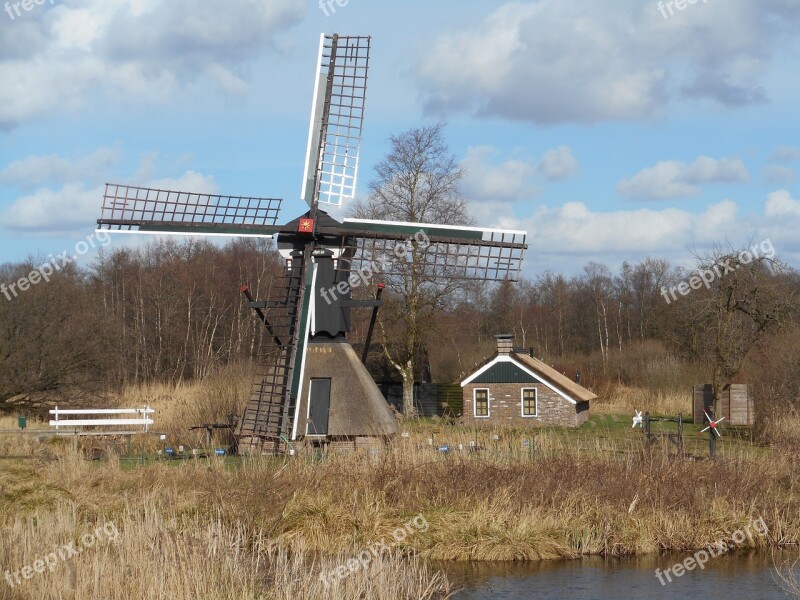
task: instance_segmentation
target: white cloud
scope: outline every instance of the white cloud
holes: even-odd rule
[[[784,166],[776,165],[768,165],[763,172],[763,178],[766,183],[775,184],[784,184],[793,183],[795,180],[795,173],[793,169]]]
[[[785,190],[778,190],[769,194],[765,203],[765,216],[769,218],[785,218],[800,217],[800,200],[793,199],[789,191]]]
[[[143,184],[142,187],[148,187],[166,190],[170,190],[199,193],[204,194],[215,194],[219,193],[219,188],[213,177],[201,174],[191,170],[176,178],[163,178],[154,180],[150,180],[147,184]]]
[[[495,10],[481,24],[437,36],[422,53],[415,70],[428,111],[439,113],[462,109],[481,115],[545,124],[568,122],[591,123],[608,120],[639,120],[659,116],[670,103],[679,98],[709,99],[728,107],[764,102],[767,96],[759,81],[765,78],[772,57],[798,30],[800,15],[793,0],[729,0],[724,7],[699,4],[665,21],[654,3],[622,0],[613,4],[567,0],[541,0],[534,2],[507,2]]]
[[[479,223],[488,227],[526,230],[528,234],[525,270],[528,275],[548,269],[576,273],[590,260],[610,265],[613,269],[624,260],[641,260],[648,256],[664,257],[674,262],[692,261],[692,254],[712,249],[716,245],[743,247],[768,238],[774,242],[780,258],[787,261],[800,260],[800,238],[796,235],[800,226],[800,200],[794,199],[788,190],[777,190],[766,197],[763,213],[741,215],[739,204],[729,199],[707,205],[699,212],[675,208],[604,211],[591,209],[586,203],[574,201],[558,206],[540,206],[524,217],[514,218],[510,203],[490,202],[471,205],[475,216],[480,215]]]
[[[578,168],[578,162],[567,145],[561,145],[544,152],[539,161],[523,157],[513,157],[498,161],[498,150],[492,146],[478,146],[468,148],[467,155],[461,164],[465,172],[460,191],[473,203],[473,214],[485,214],[488,206],[492,206],[494,210],[501,210],[492,201],[529,200],[538,195],[539,191],[533,183],[534,176],[538,175],[549,181],[554,181],[568,178],[574,175]],[[503,210],[510,210],[507,205]],[[479,200],[481,207],[476,206]]]
[[[582,202],[570,202],[558,207],[540,207],[530,216],[517,222],[514,228],[528,230],[528,249],[526,272],[531,273],[552,269],[576,273],[591,260],[609,265],[614,270],[625,260],[643,260],[646,256],[662,257],[677,263],[692,260],[692,252],[712,248],[716,242],[746,243],[753,237],[754,225],[737,219],[738,207],[735,202],[725,200],[707,207],[702,213],[696,213],[675,208],[608,211],[594,211]]]
[[[71,182],[66,184],[59,189],[42,188],[29,195],[18,198],[2,212],[2,224],[5,229],[34,232],[72,232],[94,226],[99,213],[105,187],[100,185],[94,186]],[[218,192],[218,187],[213,178],[193,171],[188,171],[178,178],[164,178],[141,183],[143,187],[214,194]]]
[[[304,8],[301,0],[243,0],[226,4],[173,0],[167,3],[151,0],[124,3],[101,0],[70,0],[49,8],[46,4],[27,16],[24,23],[14,24],[7,39],[0,40],[0,109],[0,128],[8,128],[53,110],[80,107],[87,95],[93,94],[157,103],[168,98],[178,89],[192,82],[206,79],[227,94],[242,94],[247,88],[245,69],[275,42],[276,36],[302,19]]]
[[[103,193],[103,186],[88,188],[81,184],[69,183],[58,190],[54,190],[46,188],[38,190],[30,195],[19,198],[3,211],[2,220],[4,228],[11,230],[31,231],[68,232],[92,226],[97,216]]]
[[[472,200],[507,200],[514,199],[524,196],[530,197],[536,194],[535,188],[531,185],[530,180],[535,171],[535,165],[530,161],[518,158],[510,158],[501,162],[495,162],[497,150],[490,146],[468,147],[467,154],[461,164],[465,172],[460,189],[464,195]]]
[[[780,259],[788,262],[796,268],[800,262],[800,237],[796,234],[800,228],[800,199],[795,199],[788,190],[781,189],[768,194],[764,204],[764,218],[758,229],[757,240],[763,240],[769,238],[774,244]]]
[[[620,181],[616,187],[617,194],[631,198],[657,200],[697,196],[701,193],[700,184],[713,183],[745,182],[749,180],[747,169],[740,159],[726,158],[718,159],[702,156],[689,165],[681,161],[660,161],[655,166],[643,169],[631,178]]]
[[[505,229],[519,229],[520,221],[514,216],[513,203],[506,201],[502,201],[485,199],[480,201],[470,200],[468,202],[469,213],[474,220],[477,226]]]
[[[770,156],[771,160],[779,162],[789,162],[794,161],[800,158],[800,148],[792,146],[781,145],[776,147],[772,152]]]
[[[34,155],[11,163],[0,171],[0,184],[14,186],[21,189],[32,189],[47,184],[63,184],[69,181],[89,179],[102,179],[104,174],[110,169],[116,165],[120,155],[120,147],[106,147],[97,150],[91,154],[82,158],[70,159],[55,155],[38,156]]]
[[[531,214],[523,218],[510,217],[513,213],[507,210],[501,211],[495,210],[503,203],[497,203],[482,213],[481,225],[527,230],[529,247],[534,255],[574,255],[586,260],[602,260],[606,257],[624,254],[637,256],[658,255],[674,255],[686,252],[687,247],[699,245],[711,246],[715,242],[726,239],[747,239],[752,226],[738,219],[738,205],[729,199],[708,206],[701,214],[675,208],[607,211],[594,211],[582,202],[572,201],[557,207],[540,206]]]
[[[551,181],[565,179],[574,175],[578,168],[578,162],[568,146],[561,145],[556,148],[548,150],[544,153],[538,164],[538,171],[546,179]]]

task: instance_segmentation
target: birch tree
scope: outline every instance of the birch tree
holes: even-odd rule
[[[459,193],[458,186],[463,174],[445,142],[442,122],[434,125],[414,128],[390,139],[391,146],[388,155],[375,167],[375,176],[370,185],[370,194],[366,202],[357,204],[352,211],[353,216],[360,218],[455,225],[470,224],[466,203]],[[424,248],[414,242],[402,276],[387,278],[385,282],[394,301],[389,303],[381,319],[381,331],[386,332],[385,324],[391,320],[400,325],[398,342],[392,345],[385,336],[383,345],[386,358],[401,377],[403,384],[403,414],[410,417],[414,412],[413,389],[415,374],[415,361],[434,311],[445,306],[459,286],[440,272],[432,273],[424,268]]]

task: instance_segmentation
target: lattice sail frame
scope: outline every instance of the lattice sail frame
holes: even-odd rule
[[[488,281],[517,281],[520,277],[523,254],[526,248],[526,231],[477,228],[418,223],[401,223],[352,219],[345,219],[344,225],[353,232],[344,238],[340,249],[343,260],[338,261],[338,270],[367,270],[376,275],[403,276],[415,273],[424,280],[453,279],[468,279]]]
[[[370,36],[342,36],[321,34],[317,73],[310,121],[307,153],[301,197],[311,206],[315,203],[340,206],[344,199],[354,199],[356,188],[366,95],[371,41]]]
[[[99,229],[118,232],[189,235],[229,235],[259,237],[268,237],[273,235],[282,201],[278,199],[236,196],[226,196],[156,189],[106,183],[100,217],[97,222]]]

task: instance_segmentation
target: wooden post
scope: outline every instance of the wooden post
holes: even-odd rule
[[[678,413],[678,424],[679,446],[679,451],[681,456],[685,455],[684,454],[684,445],[683,428],[683,424],[682,413]]]
[[[712,460],[716,458],[716,434],[713,427],[711,427],[711,423],[709,423],[709,456]],[[712,422],[715,420],[715,415],[713,407],[709,407],[709,416]]]
[[[74,429],[73,440],[73,451],[77,453],[78,449],[78,432],[77,428]]]

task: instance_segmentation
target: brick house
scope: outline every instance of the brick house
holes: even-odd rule
[[[463,394],[463,409],[462,422],[471,424],[514,425],[578,427],[588,420],[590,401],[596,398],[595,394],[543,362],[526,353],[513,350],[513,335],[497,335],[497,352],[478,367],[461,382]]]

